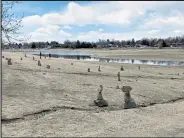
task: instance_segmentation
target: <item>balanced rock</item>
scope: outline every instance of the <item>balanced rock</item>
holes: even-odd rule
[[[136,108],[137,106],[133,98],[131,98],[130,92],[132,89],[132,87],[128,86],[124,86],[121,88],[124,93],[124,109]]]
[[[119,71],[117,75],[118,77],[118,81],[121,81],[120,77],[120,73]]]
[[[108,105],[107,101],[104,99],[102,95],[103,87],[101,84],[100,87],[98,91],[97,99],[95,101],[94,99],[94,104],[99,107],[107,107]]]
[[[38,62],[38,66],[41,66],[41,63],[39,59]]]
[[[47,65],[46,68],[49,69],[50,69],[50,65]]]
[[[99,73],[101,71],[100,67],[99,65],[98,69]]]
[[[8,60],[7,58],[7,63],[8,65],[12,65],[11,58],[9,58]]]
[[[120,69],[122,71],[124,71],[123,64]]]

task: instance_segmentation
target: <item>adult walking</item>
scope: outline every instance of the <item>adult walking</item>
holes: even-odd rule
[[[41,51],[40,53],[40,60],[41,58]]]
[[[49,58],[51,58],[51,54],[49,52]]]

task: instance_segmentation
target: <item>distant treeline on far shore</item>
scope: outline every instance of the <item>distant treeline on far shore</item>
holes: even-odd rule
[[[78,41],[71,41],[67,40],[63,43],[62,44],[56,41],[46,42],[39,42],[21,43],[14,43],[4,44],[2,45],[2,49],[17,48],[30,48],[34,49],[39,48],[70,48],[74,49],[81,48],[102,48],[117,47],[121,48],[138,47],[157,47],[161,49],[161,48],[166,47],[180,47],[184,48],[184,34],[183,36],[177,37],[169,37],[164,39],[158,38],[154,38],[148,39],[150,38],[144,38],[140,40],[136,40],[135,42],[134,38],[131,40],[109,40],[110,39],[105,40],[99,39],[99,41],[95,42],[87,42],[76,40]]]

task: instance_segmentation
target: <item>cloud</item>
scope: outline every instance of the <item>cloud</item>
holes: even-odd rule
[[[28,41],[57,41],[62,42],[67,39],[71,37],[72,36],[71,34],[60,29],[61,28],[57,25],[48,25],[45,27],[41,27],[30,33],[28,34],[31,35],[31,39]]]
[[[147,32],[150,34],[154,34],[160,32],[160,30],[152,30]]]
[[[104,3],[102,2],[90,3],[86,5],[81,5],[75,2],[69,2],[65,10],[58,12],[46,13],[42,16],[36,15],[25,17],[24,22],[28,24],[40,24],[44,25],[45,24],[66,25],[78,25],[99,24],[117,24],[124,25],[131,24],[134,19],[137,19],[145,16],[147,11],[149,10],[158,11],[155,13],[163,13],[167,11],[167,9],[171,9],[171,11],[178,10],[178,5],[180,4],[184,4],[184,2],[162,2],[146,1],[142,2],[140,1],[136,2],[130,1],[131,2],[126,1],[120,2],[116,1],[112,2],[113,1]],[[153,20],[147,22],[146,25],[150,25],[150,26],[155,24],[164,23],[164,20],[158,18],[157,20],[153,19]],[[165,19],[166,21],[173,22],[178,22],[172,20],[178,20],[176,19],[168,18],[170,19]]]
[[[160,32],[160,30],[153,30],[149,31],[145,30],[140,30],[138,31],[134,31],[126,33],[110,33],[106,32],[94,31],[84,32],[70,38],[70,40],[75,40],[86,41],[90,41],[90,42],[94,41],[98,41],[100,39],[107,40],[105,39],[110,39],[121,40],[119,41],[124,40],[131,40],[133,37],[136,41],[137,40],[144,38],[167,38],[167,37],[171,36],[171,37],[176,35],[172,33],[168,36],[168,34],[164,32]]]
[[[156,18],[158,17],[151,19],[151,20],[146,22],[145,25],[148,26],[164,27],[165,25],[165,27],[170,26],[184,27],[184,15],[180,15],[176,16],[164,17],[160,17]]]
[[[28,16],[23,18],[22,20],[22,24],[27,25],[31,25],[29,26],[36,25],[42,25],[42,18],[38,15],[31,15],[33,16]]]
[[[32,34],[32,40],[56,40],[61,42],[65,39],[77,40],[90,41],[101,39],[113,39],[123,40],[135,38],[136,39],[140,39],[144,37],[166,37],[183,34],[184,32],[184,2],[164,1],[160,2],[154,1],[110,1],[108,2],[90,2],[87,4],[79,4],[75,2],[70,2],[66,5],[65,9],[61,11],[55,12],[46,13],[42,15],[34,15],[25,17],[22,22],[24,27],[21,29],[27,34]],[[100,26],[96,31],[89,31],[88,26],[92,26],[96,28]],[[70,33],[65,31],[61,30],[61,28],[70,30]],[[116,34],[113,32],[112,30],[117,30]],[[113,29],[114,26],[117,29]],[[104,28],[105,30],[101,29]]]
[[[99,29],[97,30],[101,32],[104,30],[101,28]]]
[[[173,32],[178,34],[182,32],[181,30],[174,30]]]
[[[65,25],[72,24],[78,25],[97,24],[119,24],[124,25],[129,24],[131,19],[144,14],[144,11],[139,8],[133,8],[129,9],[125,6],[123,4],[120,8],[117,2],[109,2],[101,4],[81,5],[78,4],[74,2],[70,2],[67,6],[66,10],[56,13],[47,13],[42,16],[36,15],[25,17],[24,22],[30,24],[30,23],[35,24],[43,24],[41,25],[48,24],[54,24],[56,25],[61,24]],[[125,5],[129,5],[131,3],[125,3]],[[34,21],[32,22],[29,21]]]
[[[71,26],[67,25],[63,26],[64,29],[68,29],[71,30],[73,28]]]

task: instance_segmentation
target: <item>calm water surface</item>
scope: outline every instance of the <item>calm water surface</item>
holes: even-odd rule
[[[112,58],[108,58],[98,57],[98,55],[89,54],[80,52],[45,52],[43,50],[42,55],[44,56],[48,56],[49,53],[51,54],[51,57],[60,58],[74,59],[86,61],[90,61],[107,62],[121,63],[138,64],[142,64],[153,65],[170,66],[184,66],[184,61],[168,61],[152,60],[146,60],[132,59]],[[38,55],[41,53],[39,52],[27,52],[27,54]]]

